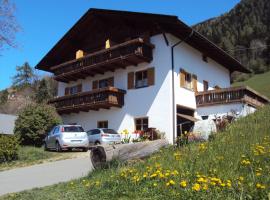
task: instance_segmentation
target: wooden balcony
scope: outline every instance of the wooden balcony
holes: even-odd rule
[[[115,45],[108,49],[104,49],[91,54],[89,54],[79,59],[75,59],[58,65],[51,68],[55,76],[55,80],[64,82],[75,81],[79,79],[83,79],[89,76],[93,76],[97,74],[103,74],[108,71],[114,71],[120,68],[125,68],[128,66],[132,65],[136,66],[140,63],[146,62],[150,62],[152,59],[152,50],[155,46],[146,42],[143,39],[140,38],[132,40],[119,44]]]
[[[211,90],[202,92],[198,92],[194,95],[196,95],[196,101],[197,107],[210,106],[219,104],[240,103],[245,103],[252,106],[256,107],[261,107],[269,103],[269,99],[262,95],[261,95],[252,89],[248,87],[231,87],[233,88],[228,88],[216,90]]]
[[[83,92],[72,95],[69,95],[55,98],[49,101],[49,103],[55,106],[59,114],[64,114],[77,113],[81,111],[86,112],[90,110],[109,109],[112,107],[116,107],[121,108],[124,104],[124,94],[127,92],[113,87],[108,87],[87,92]]]

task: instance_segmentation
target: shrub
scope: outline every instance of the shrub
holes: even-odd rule
[[[18,151],[19,143],[17,137],[13,135],[8,135],[0,134],[0,163],[9,161],[14,160],[18,158]]]
[[[61,123],[61,119],[57,113],[54,107],[46,105],[31,104],[27,106],[20,112],[18,117],[15,123],[15,128],[14,130],[15,134],[19,136],[21,144],[24,145],[28,145],[41,146],[45,137],[46,133],[49,132],[52,127],[56,125]]]

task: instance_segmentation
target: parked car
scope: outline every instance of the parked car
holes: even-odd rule
[[[45,143],[44,146],[45,150],[52,149],[56,150],[56,151],[60,152],[63,150],[70,150],[74,148],[78,148],[83,150],[84,151],[88,151],[89,145],[87,134],[80,125],[58,125],[53,128],[47,135],[45,139]]]
[[[89,139],[89,143],[93,145],[104,144],[110,144],[121,143],[121,135],[114,130],[113,129],[103,128],[97,128],[99,129],[95,129],[87,131],[88,139]]]

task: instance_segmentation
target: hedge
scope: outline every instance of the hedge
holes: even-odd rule
[[[18,158],[18,154],[19,142],[16,136],[12,135],[8,135],[0,134],[0,163],[6,162],[10,161],[15,160]]]
[[[19,138],[20,140],[20,144],[25,145],[38,146],[42,146],[44,142],[45,141],[43,141],[46,135],[51,129],[52,127],[61,123],[62,121],[60,117],[57,113],[54,107],[47,105],[35,104],[31,104],[27,106],[26,106],[19,114],[17,119],[15,123],[15,127],[14,132]]]

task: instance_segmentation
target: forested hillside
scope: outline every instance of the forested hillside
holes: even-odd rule
[[[16,73],[14,77],[12,77],[13,82],[11,87],[5,89],[0,92],[0,113],[11,114],[17,114],[24,108],[29,104],[34,103],[42,104],[45,103],[54,96],[56,95],[57,85],[56,81],[52,77],[48,76],[42,77],[38,77],[35,73],[32,67],[26,62],[22,65],[16,67]]]
[[[262,73],[270,70],[270,0],[243,0],[230,11],[221,16],[207,20],[194,26],[195,29],[229,53],[235,57],[255,73]],[[234,76],[235,81],[236,80],[244,76]]]

